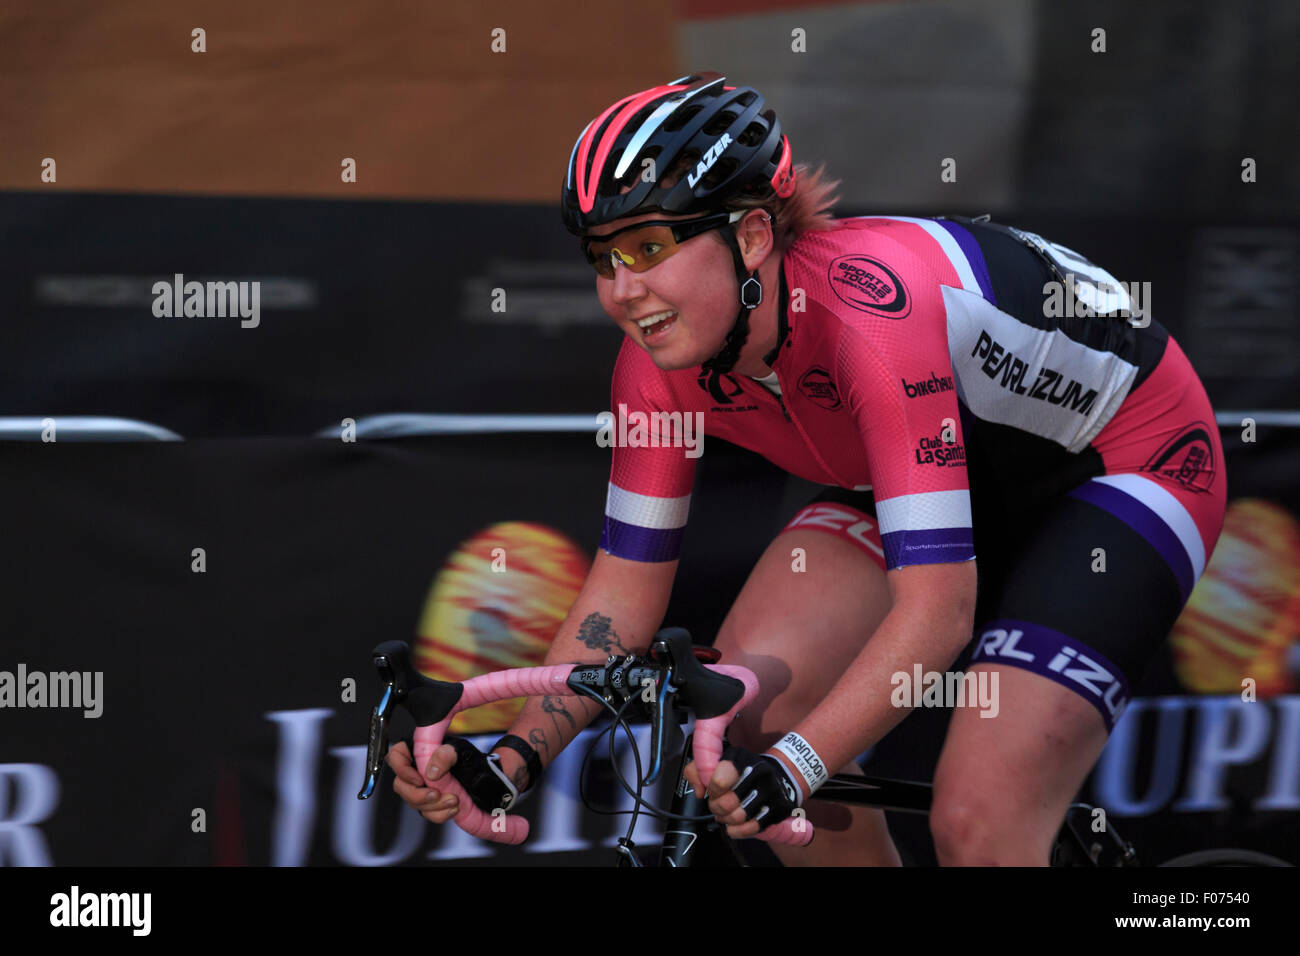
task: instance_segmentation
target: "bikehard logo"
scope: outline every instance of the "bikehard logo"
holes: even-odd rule
[[[930,378],[913,383],[909,383],[906,379],[901,379],[904,391],[908,398],[923,397],[953,391],[954,387],[953,377],[940,377],[931,372]]]
[[[743,388],[733,376],[713,370],[702,370],[696,381],[702,390],[706,391],[715,402],[722,403],[709,408],[714,412],[722,412],[726,413],[756,410],[759,405],[753,404],[731,407],[724,407],[733,404],[733,397],[743,394]]]
[[[910,313],[911,301],[903,281],[893,270],[878,260],[864,255],[845,255],[831,261],[828,271],[828,278],[831,288],[842,301],[860,311],[890,319],[902,319]]]
[[[83,709],[83,718],[98,719],[103,714],[103,672],[54,672],[28,671],[25,663],[18,663],[16,673],[0,670],[0,708],[62,708]]]
[[[1098,394],[1094,387],[1085,391],[1081,383],[1045,366],[1039,369],[1031,387],[1025,385],[1025,380],[1033,365],[1016,356],[993,339],[987,331],[982,330],[975,347],[970,354],[986,359],[978,368],[989,378],[1010,392],[1064,407],[1085,416],[1090,413]]]
[[[966,454],[963,444],[945,442],[941,435],[932,437],[923,437],[920,441],[918,447],[914,449],[916,464],[933,464],[939,467],[966,467]]]
[[[242,328],[256,328],[260,323],[261,282],[257,281],[200,282],[196,281],[185,282],[183,274],[177,272],[171,284],[165,281],[156,281],[151,289],[154,295],[153,312],[154,317],[215,317],[240,316],[244,321],[240,322]]]
[[[704,414],[700,412],[658,412],[628,411],[627,406],[620,402],[617,415],[607,410],[596,415],[599,426],[596,437],[597,445],[602,448],[609,447],[678,447],[686,449],[686,458],[697,458],[701,456],[704,433]]]
[[[802,375],[798,382],[798,387],[811,401],[820,406],[829,410],[834,410],[840,408],[841,400],[836,387],[829,372],[821,366],[813,366]]]
[[[693,188],[715,163],[732,141],[729,133],[724,133],[705,154],[698,164],[694,172],[688,175],[688,185]]]
[[[1158,477],[1175,483],[1190,491],[1199,492],[1208,492],[1213,483],[1216,474],[1213,450],[1208,429],[1201,423],[1195,423],[1167,443],[1143,466],[1142,470],[1153,473]]]
[[[983,670],[976,672],[922,672],[922,664],[915,663],[911,673],[899,671],[891,675],[891,684],[894,688],[890,697],[891,705],[901,708],[937,708],[978,707],[981,718],[995,718],[1000,710],[998,696],[999,672]]]
[[[85,927],[130,927],[134,936],[148,936],[151,931],[151,893],[81,893],[78,885],[72,885],[69,893],[56,893],[50,898],[51,908],[49,920],[51,926],[68,928]]]

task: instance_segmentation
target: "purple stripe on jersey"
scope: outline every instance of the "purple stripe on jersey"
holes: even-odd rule
[[[1182,543],[1172,529],[1152,510],[1137,499],[1110,485],[1095,481],[1089,481],[1069,492],[1070,496],[1090,503],[1108,512],[1126,524],[1150,543],[1161,556],[1174,574],[1184,603],[1189,599],[1195,580],[1193,565]]]
[[[894,569],[907,565],[963,562],[975,558],[972,528],[950,528],[946,529],[914,530],[885,533],[881,535],[887,569]]]
[[[631,560],[647,562],[657,562],[677,560],[685,528],[665,529],[653,529],[623,522],[606,515],[600,545],[602,549],[613,555]]]
[[[988,269],[977,241],[969,231],[958,223],[946,220],[936,221],[952,235],[965,255],[986,300],[995,305],[996,303]]]
[[[1109,733],[1130,699],[1130,688],[1124,673],[1103,655],[1062,633],[1041,625],[1017,619],[996,619],[976,629],[976,647],[970,663],[988,662],[1019,667],[1048,678],[1077,693],[1097,708]]]

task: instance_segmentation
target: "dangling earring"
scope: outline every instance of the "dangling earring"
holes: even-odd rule
[[[761,303],[763,294],[763,287],[758,277],[759,273],[756,269],[740,286],[739,295],[741,306],[751,311]],[[764,223],[771,223],[771,217],[766,213],[760,210]]]

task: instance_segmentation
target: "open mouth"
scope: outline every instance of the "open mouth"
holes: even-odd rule
[[[654,339],[663,335],[674,326],[677,318],[677,312],[669,311],[653,315],[639,321],[638,325],[641,329],[643,340]]]

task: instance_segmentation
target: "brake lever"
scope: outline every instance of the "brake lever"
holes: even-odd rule
[[[673,684],[674,671],[670,665],[661,685],[653,696],[649,706],[651,721],[651,740],[650,771],[644,780],[649,785],[657,781],[665,763],[664,756],[675,752],[677,744],[682,740],[679,717],[676,705],[678,690]]]
[[[372,661],[384,686],[380,701],[372,711],[367,745],[366,780],[357,798],[364,800],[372,795],[379,781],[387,752],[389,722],[394,711],[399,705],[404,706],[414,719],[417,727],[436,725],[452,713],[464,690],[463,684],[438,681],[420,674],[411,661],[409,645],[400,641],[386,641],[372,650]]]
[[[366,760],[366,779],[357,799],[367,799],[372,795],[379,781],[387,749],[389,721],[402,693],[399,683],[399,676],[396,672],[387,650],[387,645],[381,645],[372,653],[372,662],[378,671],[384,687],[380,701],[371,712]]]

